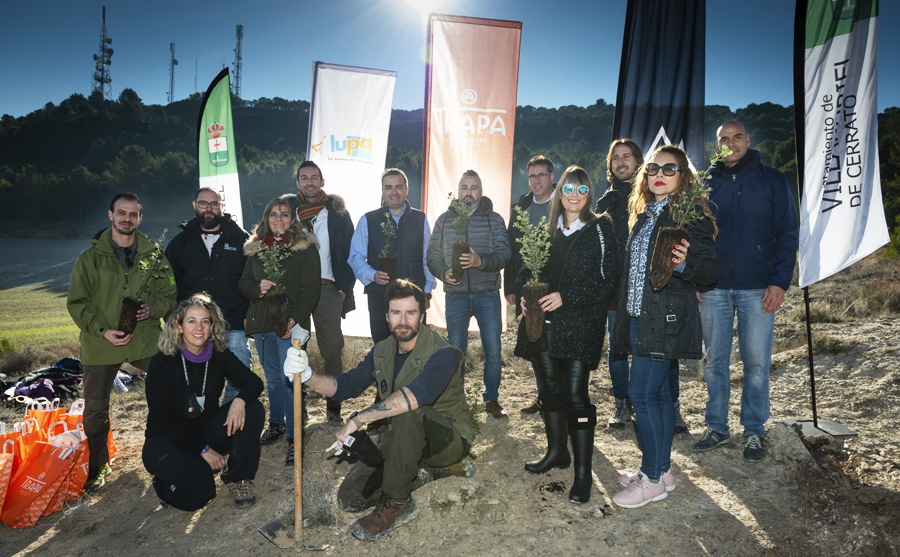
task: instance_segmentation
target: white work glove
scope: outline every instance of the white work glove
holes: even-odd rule
[[[301,383],[305,383],[311,379],[312,375],[312,371],[308,364],[308,357],[305,351],[302,351],[292,347],[288,349],[286,358],[283,369],[285,375],[293,382],[295,375],[300,374]]]

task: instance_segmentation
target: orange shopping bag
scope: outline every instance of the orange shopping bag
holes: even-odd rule
[[[55,494],[49,500],[40,516],[46,516],[55,512],[62,510],[64,503],[67,499],[68,492],[68,488],[72,480],[72,475],[75,465],[81,453],[86,451],[86,443],[83,447],[76,433],[66,431],[59,435],[54,437],[54,441],[58,441],[58,438],[65,436],[64,441],[71,445],[75,450],[72,460],[72,466],[69,467],[58,488],[54,490]],[[56,422],[58,424],[64,422]],[[50,486],[48,490],[53,488]]]
[[[74,464],[72,469],[69,473],[69,477],[58,495],[61,499],[59,506],[64,501],[74,500],[83,495],[83,488],[89,472],[89,452],[86,435],[82,424],[78,424],[74,429],[66,431],[70,436],[74,436],[73,441],[77,441],[78,446],[74,459]],[[56,424],[52,424],[50,429],[51,435],[56,428],[60,425],[65,426],[64,422],[57,422]]]
[[[83,399],[78,399],[72,403],[72,405],[64,418],[70,431],[76,428],[78,425],[83,423],[83,416],[85,403]],[[111,466],[117,455],[117,449],[113,438],[111,420],[110,415],[110,428],[107,441],[109,457],[108,462]]]
[[[27,458],[29,453],[36,443],[47,440],[46,433],[39,428],[37,420],[33,418],[28,418],[14,426],[20,434],[15,440],[17,453],[17,457],[14,461],[14,468],[13,477],[17,472],[18,468]]]
[[[52,402],[44,398],[37,398],[26,406],[27,411],[26,418],[35,418],[40,428],[46,432],[49,425],[58,421],[60,415],[66,413],[65,407],[59,408],[60,401],[59,398],[54,398]]]
[[[0,521],[14,528],[26,510],[32,518],[38,506],[37,517],[41,514],[73,465],[74,446],[64,443],[61,435],[52,443],[38,441],[23,463],[20,469],[10,482],[3,508],[0,512]]]
[[[15,449],[15,443],[11,440],[6,440],[0,449],[0,509],[2,509],[11,477],[12,473],[12,467]]]

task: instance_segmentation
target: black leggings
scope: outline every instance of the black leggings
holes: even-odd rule
[[[586,363],[578,360],[552,358],[548,352],[540,352],[534,355],[534,362],[543,383],[543,389],[540,395],[544,411],[562,411],[569,410],[577,413],[587,411],[592,408],[589,397],[588,388],[590,372]]]
[[[204,507],[216,494],[215,473],[201,455],[189,453],[175,446],[162,435],[156,435],[145,440],[142,455],[143,465],[153,477],[153,486],[160,499],[181,510],[193,511]],[[224,425],[231,402],[218,409],[209,420],[201,437],[213,449],[222,454],[228,454],[226,470],[222,477],[224,483],[236,482],[245,479],[253,479],[258,468],[261,453],[260,436],[266,420],[265,410],[260,400],[246,405],[244,428],[235,432],[229,437]]]

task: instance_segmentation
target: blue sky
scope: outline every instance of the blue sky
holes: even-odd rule
[[[197,90],[202,92],[224,65],[233,63],[236,23],[244,25],[242,97],[249,99],[276,97],[309,100],[312,60],[398,71],[394,109],[423,108],[425,20],[421,8],[452,14],[523,21],[518,104],[551,107],[592,104],[599,98],[615,103],[626,0],[333,0],[324,3],[305,0],[259,0],[253,3],[230,0],[202,3],[161,0],[155,2],[46,0],[34,2],[3,2],[2,6],[0,114],[22,116],[50,102],[58,103],[73,93],[89,94],[101,19],[101,6],[106,5],[108,34],[113,38],[112,89],[115,97],[126,87],[134,89],[146,104],[165,104],[168,85],[169,42],[176,43],[175,99],[181,99],[194,92],[195,60],[197,69]],[[794,2],[787,0],[756,0],[752,2],[707,2],[707,104],[721,104],[736,109],[754,103],[792,104],[792,41]],[[881,1],[879,60],[879,110],[900,104],[900,38],[890,24],[900,22],[900,1]]]

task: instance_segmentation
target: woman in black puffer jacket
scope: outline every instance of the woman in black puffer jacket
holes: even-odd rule
[[[590,210],[595,195],[589,175],[581,167],[571,166],[563,174],[554,193],[550,213],[550,258],[541,273],[540,281],[548,284],[550,293],[539,300],[546,320],[541,338],[534,342],[529,341],[524,323],[520,324],[515,354],[536,362],[544,385],[540,395],[549,449],[544,457],[524,465],[528,472],[542,474],[554,468],[567,468],[572,461],[567,448],[567,430],[571,437],[575,464],[575,479],[568,499],[575,504],[589,501],[592,481],[591,468],[596,409],[590,402],[588,391],[590,372],[597,368],[601,358],[607,302],[615,293],[618,276],[616,246],[612,223],[608,215],[597,216]],[[517,278],[516,290],[521,299],[523,313],[528,311],[523,294],[525,283],[532,274],[524,267]]]
[[[671,466],[671,458],[675,413],[669,382],[673,359],[701,359],[702,353],[697,287],[716,283],[719,271],[714,240],[717,228],[704,197],[694,208],[696,219],[684,227],[689,233],[668,256],[672,257],[676,268],[669,282],[659,290],[654,290],[649,281],[650,265],[660,228],[676,226],[670,208],[695,178],[685,153],[676,146],[667,145],[658,148],[638,171],[634,189],[629,200],[629,222],[630,230],[619,298],[614,338],[616,351],[632,353],[632,363],[628,394],[635,412],[642,453],[641,466],[632,474],[621,475],[620,482],[627,488],[613,497],[618,506],[632,508],[663,499],[675,486]]]

